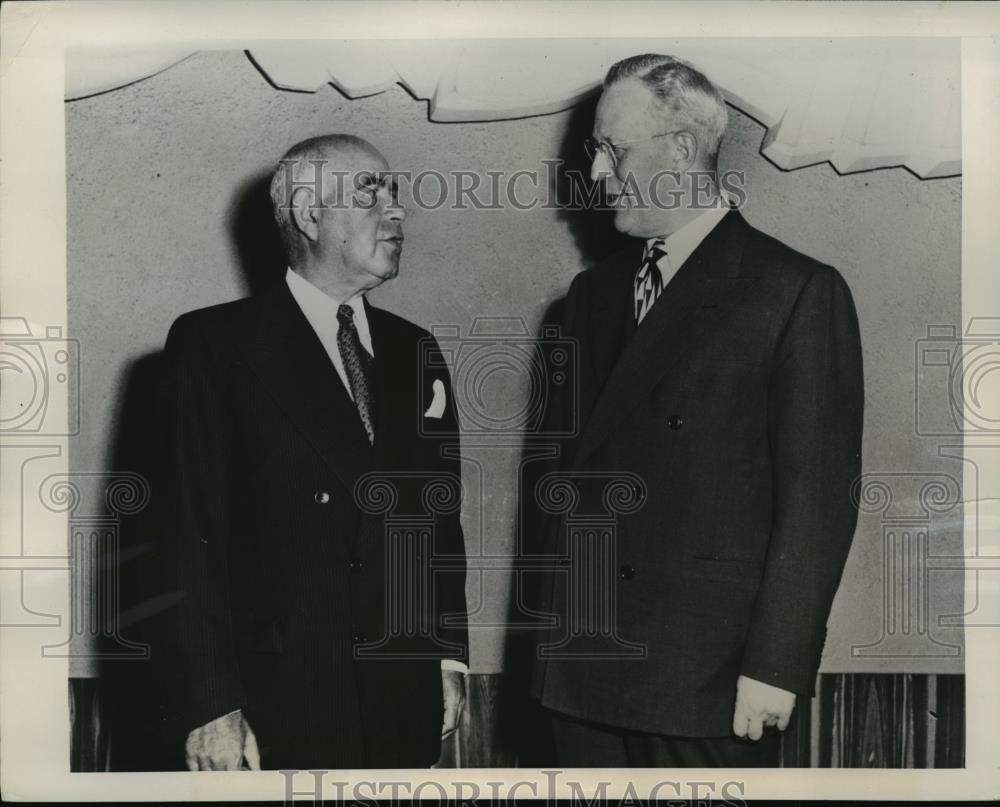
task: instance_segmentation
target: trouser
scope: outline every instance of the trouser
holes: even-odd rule
[[[551,711],[553,738],[558,765],[565,767],[666,767],[726,767],[730,768],[779,767],[780,733],[776,728],[765,728],[762,738],[756,741],[730,736],[726,737],[692,738],[630,731],[582,720]]]

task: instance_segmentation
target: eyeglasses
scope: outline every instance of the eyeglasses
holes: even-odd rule
[[[625,146],[646,142],[680,132],[685,130],[673,130],[645,138],[614,143],[596,139],[591,137],[586,138],[583,143],[584,148],[591,162],[600,154],[606,157],[610,162],[612,167],[616,167],[618,161],[621,157]]]

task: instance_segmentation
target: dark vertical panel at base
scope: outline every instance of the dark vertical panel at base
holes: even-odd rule
[[[913,724],[911,756],[911,764],[906,767],[915,767],[916,760],[929,760],[933,763],[934,738],[925,732],[919,730],[919,715],[926,715],[929,722],[933,721],[930,694],[932,684],[944,677],[913,676],[912,685],[912,698],[914,719]],[[934,763],[925,767],[937,767]]]
[[[826,674],[819,676],[817,691],[818,709],[812,709],[808,701],[800,700],[793,722],[783,739],[782,762],[783,767],[809,767],[812,749],[809,736],[819,737],[815,757],[819,768],[937,768],[962,767],[964,763],[965,689],[962,675],[921,675],[902,673],[898,674]]]
[[[517,766],[517,757],[505,730],[506,722],[502,713],[503,679],[501,675],[470,674],[467,678],[467,703],[459,734],[454,744],[454,767],[475,768],[504,768]]]
[[[800,699],[790,725],[782,738],[781,767],[874,768],[915,768],[962,767],[964,761],[965,688],[963,675],[924,675],[902,674],[826,674],[818,676],[815,709],[811,699]],[[513,767],[518,757],[508,743],[510,734],[497,730],[502,723],[495,711],[498,707],[501,676],[469,675],[468,702],[461,729],[462,736],[453,740],[452,767]]]
[[[82,678],[69,679],[69,704],[71,733],[70,750],[70,772],[103,772],[109,770],[109,738],[101,720],[100,679]]]
[[[829,726],[836,709],[835,694],[835,687],[829,685],[830,677],[821,675],[818,679],[817,686],[819,702],[819,708],[817,716],[817,725],[815,733],[810,725],[810,732],[817,736],[818,753],[816,767],[829,767],[834,755],[834,731],[830,728],[824,731],[820,727]]]
[[[871,674],[823,674],[818,678],[815,704],[800,698],[791,724],[782,739],[781,762],[782,767],[932,768],[963,768],[965,757],[965,679],[959,675]],[[459,731],[442,744],[441,768],[517,767],[518,763],[519,732],[539,729],[526,715],[510,714],[512,701],[504,697],[504,676],[471,674],[467,678],[466,707]],[[112,740],[108,726],[115,723],[104,718],[108,700],[101,697],[101,681],[94,679],[72,679],[69,683],[71,730],[71,771],[108,771]]]
[[[929,767],[944,768],[960,768],[965,766],[965,714],[966,710],[965,677],[958,675],[937,676],[936,704],[937,708],[936,731],[934,737],[934,756]]]
[[[809,701],[803,701],[793,712],[792,721],[781,738],[780,763],[781,767],[809,767],[811,756],[811,717]]]

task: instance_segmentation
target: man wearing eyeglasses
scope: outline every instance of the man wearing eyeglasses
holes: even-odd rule
[[[699,71],[669,56],[642,55],[616,63],[607,74],[588,145],[593,180],[603,183],[617,229],[635,239],[628,249],[575,278],[565,300],[563,334],[579,341],[580,383],[576,397],[551,400],[552,427],[579,421],[582,430],[563,446],[557,472],[573,481],[580,495],[574,513],[607,513],[610,497],[593,480],[620,477],[630,485],[610,538],[598,553],[562,515],[549,516],[541,552],[563,564],[541,582],[543,608],[559,618],[536,647],[532,691],[550,714],[559,766],[776,766],[781,731],[788,726],[797,699],[811,696],[825,638],[825,626],[857,523],[850,489],[860,470],[863,400],[862,360],[858,323],[850,292],[840,274],[755,229],[722,199],[716,161],[728,118],[722,94]]]
[[[366,301],[366,294],[399,273],[404,215],[387,161],[370,143],[351,135],[327,135],[298,143],[279,162],[270,189],[289,266],[272,288],[249,298],[188,313],[173,323],[165,348],[163,468],[154,488],[161,515],[169,609],[154,660],[160,664],[175,749],[190,770],[429,767],[440,757],[441,737],[456,730],[463,706],[467,646],[464,545],[459,518],[461,486],[458,458],[443,449],[457,449],[457,426],[448,371],[427,331]]]

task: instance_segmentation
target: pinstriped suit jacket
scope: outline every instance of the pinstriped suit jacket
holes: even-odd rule
[[[376,434],[370,447],[358,415],[330,361],[284,282],[263,295],[185,314],[176,321],[167,340],[163,400],[164,446],[156,495],[160,505],[167,586],[181,599],[167,618],[157,654],[168,701],[167,716],[179,735],[233,710],[242,709],[258,739],[264,768],[427,767],[439,757],[442,708],[440,659],[467,659],[464,544],[459,519],[460,487],[457,451],[456,424],[447,369],[442,362],[427,361],[435,346],[426,331],[390,313],[368,305],[375,357]],[[424,418],[436,379],[444,384],[449,404],[440,420]],[[428,500],[425,486],[437,480],[448,494]]]

